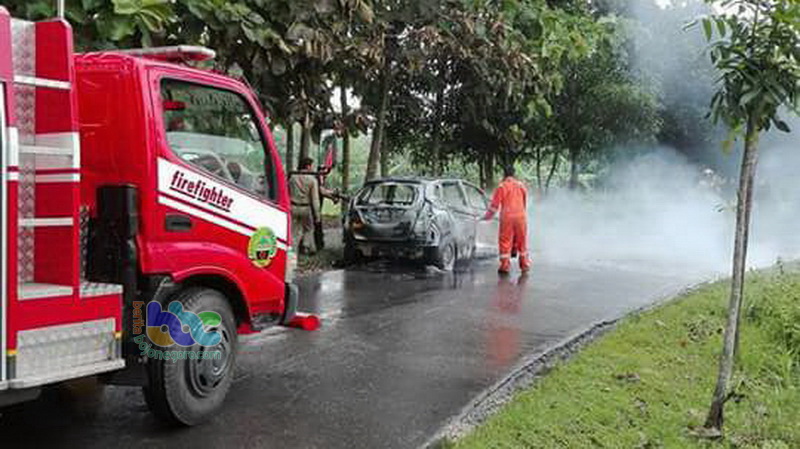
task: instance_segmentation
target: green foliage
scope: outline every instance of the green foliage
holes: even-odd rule
[[[746,314],[749,323],[763,327],[769,334],[772,340],[782,347],[791,355],[795,368],[800,369],[800,279],[781,271],[769,277],[760,277],[754,280],[751,288],[755,288],[762,292],[761,296],[768,299],[759,302],[751,301]]]
[[[711,105],[714,120],[724,122],[733,132],[732,138],[744,131],[745,124],[752,118],[759,130],[769,130],[772,125],[784,132],[789,132],[788,126],[778,115],[781,107],[787,106],[796,113],[799,105],[800,79],[800,3],[793,0],[725,0],[721,5],[727,12],[699,19],[706,37],[711,40],[715,34],[719,37],[712,45],[710,53],[712,61],[720,72],[719,89],[713,97]]]
[[[742,331],[741,366],[736,376],[737,394],[729,404],[726,433],[722,442],[709,442],[693,437],[693,430],[703,424],[705,401],[717,366],[708,362],[717,356],[725,319],[724,302],[728,282],[721,282],[706,286],[664,307],[628,318],[615,330],[579,353],[574,359],[557,367],[532,388],[517,395],[510,404],[474,432],[451,446],[463,448],[570,447],[648,447],[684,448],[691,447],[751,448],[800,446],[800,429],[795,418],[800,414],[800,367],[792,361],[792,350],[796,355],[797,341],[785,339],[780,331],[783,324],[796,323],[800,309],[796,293],[786,297],[784,293],[798,291],[800,273],[791,271],[782,275],[775,273],[754,273],[747,285],[750,317]]]
[[[85,0],[68,2],[67,15],[75,29],[80,50],[183,44],[205,45],[218,50],[214,69],[245,78],[257,93],[273,124],[284,126],[310,118],[313,139],[317,141],[323,130],[342,125],[354,136],[376,127],[383,98],[383,79],[388,83],[387,137],[383,144],[396,155],[395,170],[411,170],[434,174],[445,172],[449,163],[502,162],[521,158],[546,157],[554,161],[575,129],[562,128],[559,123],[579,124],[587,154],[607,144],[648,137],[657,126],[651,97],[627,78],[625,56],[607,42],[622,39],[624,31],[603,14],[621,9],[614,1],[599,2],[526,0],[503,1],[417,0]],[[13,14],[37,20],[54,15],[54,0],[9,1]],[[579,123],[567,120],[572,111],[563,94],[574,76],[598,80],[592,88],[578,89],[570,100],[588,110]],[[345,88],[359,100],[344,115],[332,106],[334,88]],[[610,70],[592,69],[600,61]],[[601,113],[604,106],[613,106],[613,113]]]
[[[412,153],[416,162],[429,173],[439,173],[448,161],[478,162],[489,156],[510,160],[520,156],[522,148],[534,146],[539,136],[532,132],[531,123],[545,121],[554,114],[553,98],[563,86],[563,66],[568,62],[585,57],[592,53],[606,31],[582,8],[558,9],[539,1],[489,2],[477,1],[467,3],[441,2],[439,9],[427,9],[429,17],[419,16],[413,27],[403,30],[407,38],[399,42],[391,98],[392,109],[389,116],[389,139],[394,151]]]
[[[576,158],[585,158],[590,154],[596,154],[601,149],[616,145],[623,145],[652,140],[660,128],[659,103],[651,91],[631,74],[627,66],[621,63],[626,59],[624,48],[628,43],[625,38],[624,22],[610,17],[604,23],[608,30],[608,36],[591,55],[565,65],[564,69],[565,87],[555,99],[556,114],[553,120],[540,125],[544,132],[550,135],[553,141],[569,149]]]
[[[154,37],[164,33],[168,24],[176,19],[173,9],[173,2],[166,0],[80,0],[66,3],[66,16],[77,31],[76,38],[78,47],[83,50],[116,48],[114,47],[148,46],[152,44]],[[55,16],[56,1],[50,0],[11,0],[5,3],[14,16],[34,20],[41,20]]]

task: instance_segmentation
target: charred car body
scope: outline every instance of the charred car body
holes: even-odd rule
[[[472,258],[486,247],[486,239],[496,227],[496,222],[484,222],[480,220],[487,210],[488,202],[484,192],[468,182],[456,179],[434,180],[415,178],[386,178],[366,183],[353,197],[350,202],[344,225],[345,259],[351,262],[362,258],[395,257],[422,260],[445,270],[451,270],[456,260]]]

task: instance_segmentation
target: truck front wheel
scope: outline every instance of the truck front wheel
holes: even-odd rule
[[[218,333],[220,337],[212,346],[205,346],[196,341],[191,347],[172,346],[158,349],[164,354],[170,351],[171,357],[152,357],[148,360],[149,384],[144,390],[145,399],[152,412],[158,417],[170,423],[189,426],[199,424],[209,419],[219,410],[232,383],[236,354],[236,326],[232,310],[224,295],[215,290],[203,288],[190,288],[178,293],[172,300],[182,304],[184,312],[190,312],[201,317],[212,317],[203,321],[205,334]],[[184,331],[191,330],[185,320],[181,320]],[[215,320],[214,315],[203,312],[213,312],[219,316],[219,320]]]

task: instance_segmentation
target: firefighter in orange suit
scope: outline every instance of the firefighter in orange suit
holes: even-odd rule
[[[510,165],[505,168],[503,180],[494,192],[490,208],[483,219],[489,220],[500,210],[499,249],[500,266],[498,272],[504,275],[510,271],[510,261],[513,252],[519,256],[520,269],[524,272],[528,271],[530,267],[530,261],[527,251],[527,190],[524,184],[515,177],[514,167]]]

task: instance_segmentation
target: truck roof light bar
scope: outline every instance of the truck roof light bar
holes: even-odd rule
[[[135,56],[169,62],[198,62],[212,60],[216,57],[216,52],[208,48],[199,46],[179,45],[177,46],[159,47],[135,49],[119,50],[119,52]]]

